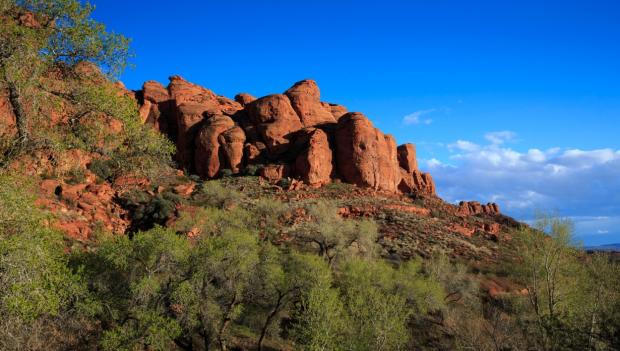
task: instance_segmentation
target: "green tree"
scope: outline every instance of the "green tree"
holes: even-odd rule
[[[186,280],[176,292],[174,301],[179,307],[178,317],[189,335],[196,334],[202,338],[204,349],[210,349],[212,342],[216,342],[221,350],[228,349],[229,327],[241,314],[246,303],[245,299],[252,276],[256,270],[259,259],[258,235],[247,228],[247,213],[238,207],[228,211],[211,208],[204,210],[205,216],[191,216],[199,224],[200,234],[191,255],[191,266]],[[187,217],[184,225],[189,225]]]
[[[74,333],[73,337],[82,335],[73,323],[83,317],[82,328],[88,329],[88,316],[96,310],[97,306],[91,301],[84,281],[80,275],[73,272],[68,265],[68,257],[63,251],[64,244],[62,234],[47,227],[48,216],[36,207],[28,191],[32,189],[25,180],[16,177],[2,176],[0,180],[0,316],[0,350],[20,350],[26,348],[36,350],[69,348],[74,347],[69,339],[70,334]]]
[[[523,283],[527,290],[527,310],[533,317],[531,325],[535,326],[531,334],[536,336],[535,340],[540,348],[544,350],[556,350],[565,349],[579,345],[583,345],[585,339],[575,323],[581,291],[577,286],[584,277],[584,265],[578,261],[578,250],[573,244],[573,223],[569,220],[541,214],[533,228],[526,228],[516,236],[517,249],[516,251],[518,263],[513,266],[515,274]]]
[[[347,338],[347,350],[403,350],[408,344],[410,336],[408,329],[408,321],[417,314],[425,314],[430,310],[442,308],[444,293],[437,281],[424,275],[422,271],[421,263],[417,261],[408,261],[395,269],[386,262],[355,259],[346,262],[337,282],[341,292],[345,308],[350,318],[350,334]]]
[[[327,260],[330,265],[333,265],[338,258],[349,256],[351,254],[359,254],[369,256],[374,256],[376,248],[377,226],[372,220],[351,220],[343,219],[338,213],[338,208],[332,203],[328,201],[320,201],[306,206],[306,210],[310,217],[310,220],[303,223],[298,227],[294,229],[293,233],[298,240],[302,242],[307,243],[315,247],[319,255]]]
[[[76,0],[18,0],[8,1],[4,0],[0,8],[2,21],[0,25],[0,88],[8,90],[9,100],[15,117],[18,132],[17,141],[21,147],[29,141],[28,121],[36,115],[36,94],[32,90],[38,86],[42,74],[51,66],[60,67],[66,70],[72,70],[79,62],[90,62],[97,65],[113,77],[120,74],[125,67],[129,56],[129,40],[121,35],[107,32],[104,25],[93,20],[90,16],[94,7]],[[23,25],[13,19],[27,12],[33,14],[35,23]],[[25,108],[27,98],[31,108]]]
[[[182,333],[178,321],[171,317],[171,301],[174,290],[181,284],[189,260],[190,248],[187,240],[168,229],[156,227],[148,231],[136,233],[131,239],[127,236],[102,237],[100,246],[93,251],[75,255],[74,264],[84,266],[93,293],[104,307],[99,317],[104,323],[105,329],[100,345],[107,350],[132,350],[138,347],[156,350],[168,350]]]
[[[333,283],[333,277],[328,268],[320,274],[316,276],[316,282],[309,291],[303,294],[296,316],[296,322],[293,328],[293,334],[298,343],[306,350],[311,351],[334,351],[345,350],[345,344],[349,322],[349,318],[345,310],[341,299],[338,290],[332,287]],[[324,261],[323,266],[328,267]]]
[[[282,313],[289,311],[295,304],[300,302],[303,296],[307,296],[317,285],[322,284],[321,279],[331,276],[329,269],[323,260],[315,255],[299,253],[288,250],[283,252],[266,241],[261,247],[257,271],[251,282],[252,287],[249,298],[253,304],[259,305],[264,312],[264,320],[260,329],[260,335],[258,341],[258,349],[262,351],[264,339],[270,327],[280,320]]]

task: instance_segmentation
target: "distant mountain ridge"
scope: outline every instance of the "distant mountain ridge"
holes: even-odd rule
[[[607,251],[620,252],[620,243],[611,243],[613,244],[608,244],[596,246],[589,246],[585,247],[586,250],[591,251]]]

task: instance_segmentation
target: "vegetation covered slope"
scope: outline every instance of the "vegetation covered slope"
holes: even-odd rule
[[[0,106],[2,167],[0,185],[0,350],[102,349],[107,350],[257,350],[617,350],[620,337],[619,270],[604,256],[587,256],[570,244],[571,225],[562,219],[542,218],[535,230],[505,217],[486,214],[465,215],[432,195],[379,192],[337,182],[320,188],[299,186],[286,179],[274,185],[254,175],[252,168],[239,175],[206,182],[173,168],[174,144],[140,120],[135,97],[112,78],[124,67],[129,54],[128,41],[89,18],[92,8],[72,0],[0,1]]]

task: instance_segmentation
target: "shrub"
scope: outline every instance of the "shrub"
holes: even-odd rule
[[[113,161],[101,159],[93,160],[88,167],[90,171],[94,173],[99,179],[106,181],[113,181],[117,172],[116,168]]]
[[[240,203],[244,199],[244,195],[235,190],[224,187],[221,181],[217,180],[212,180],[204,182],[201,193],[197,197],[197,201],[200,205],[221,208],[226,208]]]
[[[248,176],[257,176],[262,168],[264,168],[264,165],[260,164],[253,164],[246,166],[244,170],[244,174]]]
[[[157,225],[163,225],[176,214],[176,205],[181,202],[182,198],[176,194],[168,191],[163,193],[152,196],[145,192],[139,191],[132,191],[124,194],[121,200],[125,208],[129,209],[131,214],[132,224],[130,228],[130,232],[134,232],[138,230],[148,230]]]

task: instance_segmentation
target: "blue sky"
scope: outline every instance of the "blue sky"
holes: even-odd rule
[[[535,210],[553,210],[576,220],[578,237],[590,245],[620,241],[620,1],[575,1],[404,1],[320,1],[134,1],[92,0],[98,6],[94,17],[133,39],[136,67],[121,78],[129,88],[138,89],[143,81],[154,79],[166,84],[168,76],[177,74],[229,97],[243,91],[259,96],[283,91],[299,79],[310,78],[318,81],[324,101],[336,102],[368,115],[380,129],[394,135],[399,143],[416,142],[422,166],[436,177],[439,194],[451,202],[463,199],[497,200],[507,213],[523,220],[531,218]]]

